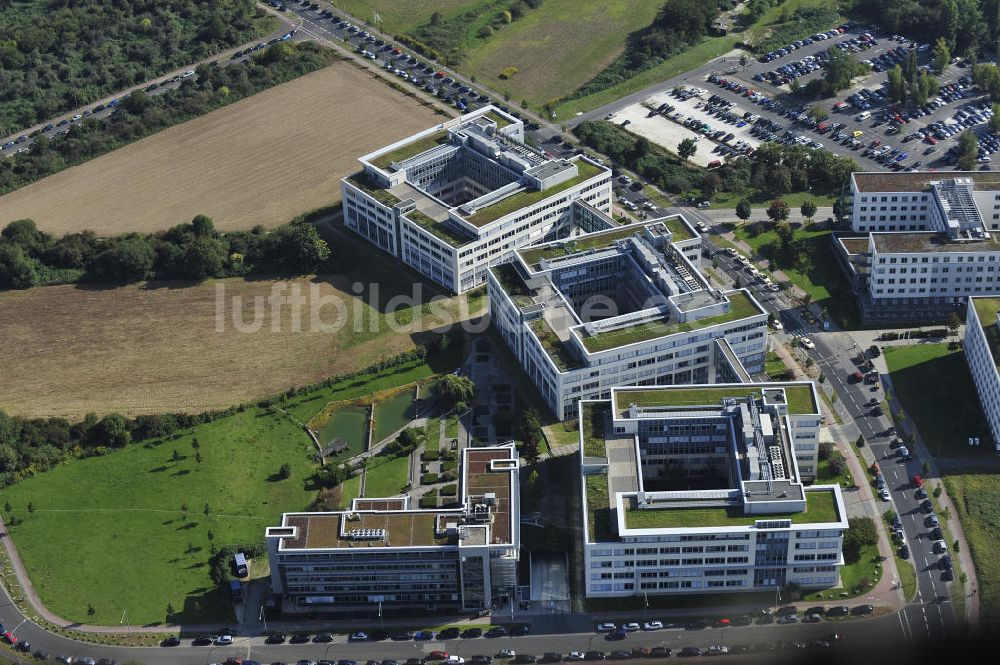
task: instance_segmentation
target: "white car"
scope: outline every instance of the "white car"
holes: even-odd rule
[[[597,632],[612,632],[616,630],[617,626],[613,623],[602,623],[597,626]]]
[[[933,549],[935,553],[946,553],[948,550],[947,543],[943,540],[937,540],[933,542]]]
[[[350,635],[350,641],[355,642],[362,642],[367,641],[368,637],[365,632],[356,632]]]
[[[462,657],[455,655],[450,655],[445,662],[449,665],[464,665],[465,659]]]
[[[231,635],[221,635],[216,637],[215,642],[216,645],[224,646],[233,644],[233,639]]]
[[[507,648],[499,650],[498,654],[498,658],[513,658],[516,656],[516,652],[512,649]]]
[[[72,121],[78,121],[82,119],[82,114],[77,114],[72,117]]]
[[[712,645],[707,648],[706,655],[723,655],[728,654],[728,647],[720,645]]]
[[[194,70],[188,70],[183,73],[183,78],[188,78],[194,75],[195,74]]]
[[[585,659],[585,653],[576,651],[572,651],[563,659],[566,661],[581,661]]]
[[[772,324],[773,329],[776,331],[782,331],[783,329],[783,324],[779,321],[775,320]]]
[[[656,620],[652,621],[648,621],[643,624],[643,630],[648,631],[654,631],[659,630],[663,628],[663,622]]]
[[[631,622],[623,624],[622,629],[628,632],[634,632],[640,630],[640,625],[635,622]]]
[[[879,492],[879,496],[881,500],[886,501],[890,501],[890,494],[887,488],[882,488]]]
[[[800,345],[805,348],[813,351],[816,347],[812,340],[807,337],[802,337],[799,341]]]

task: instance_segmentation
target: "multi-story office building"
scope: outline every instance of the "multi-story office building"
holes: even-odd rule
[[[487,267],[509,259],[516,248],[565,235],[573,226],[587,227],[597,213],[610,213],[612,190],[610,170],[586,158],[552,159],[525,144],[523,122],[489,105],[359,158],[364,170],[342,179],[345,226],[452,292],[464,292],[485,282]]]
[[[562,420],[575,417],[579,399],[608,398],[613,387],[625,385],[665,385],[715,382],[724,376],[728,380],[738,380],[730,367],[739,366],[739,372],[761,373],[766,350],[767,313],[746,290],[721,291],[710,286],[697,267],[701,240],[682,217],[674,216],[646,223],[614,228],[518,250],[512,262],[489,268],[491,320],[554,413]],[[737,359],[734,364],[719,362],[727,354]]]
[[[857,294],[862,319],[867,321],[940,319],[961,308],[970,296],[1000,294],[1000,244],[995,234],[1000,231],[1000,175],[986,172],[933,172],[891,173],[852,173],[852,230],[865,236],[838,238],[836,244],[843,265]]]
[[[996,449],[1000,452],[1000,372],[998,368],[1000,345],[1000,331],[998,319],[1000,315],[1000,297],[972,297],[967,311],[964,348],[966,358]],[[976,432],[970,432],[969,436],[974,436]]]
[[[489,608],[494,600],[511,594],[516,578],[519,542],[518,454],[513,445],[463,449],[457,508],[418,509],[411,506],[409,496],[355,499],[349,512],[284,513],[281,524],[266,530],[273,593],[283,596],[285,611],[333,611],[370,610],[380,606],[415,609],[444,609],[474,611]]]
[[[610,399],[580,402],[580,459],[583,491],[581,516],[585,547],[585,592],[588,597],[626,596],[719,591],[757,591],[780,588],[793,583],[805,588],[836,587],[843,562],[842,540],[849,523],[839,486],[805,486],[807,464],[814,466],[821,416],[812,382],[744,383],[735,384],[612,389]]]

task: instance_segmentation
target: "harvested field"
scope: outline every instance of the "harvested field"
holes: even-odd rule
[[[419,305],[404,310],[398,320],[414,322],[394,330],[385,325],[386,315],[351,294],[350,289],[357,275],[288,279],[286,294],[297,284],[307,301],[302,310],[301,331],[295,333],[289,306],[283,307],[276,317],[264,300],[262,326],[255,332],[239,332],[233,322],[233,296],[242,296],[242,320],[248,324],[254,321],[253,297],[268,298],[276,281],[214,280],[195,286],[149,284],[103,289],[66,285],[0,293],[0,339],[19,352],[8,354],[0,384],[0,408],[14,415],[80,418],[89,412],[135,414],[220,408],[364,367],[414,347],[414,332],[468,317],[463,296],[442,300],[443,316],[421,315],[428,307]],[[339,296],[348,307],[350,324],[335,332],[322,332],[311,324],[311,302],[322,296]],[[216,330],[216,291],[225,288],[223,333]],[[321,322],[332,324],[338,317],[332,305],[320,310]],[[377,269],[381,257],[369,257],[367,263]],[[485,299],[477,295],[472,307],[481,308]]]
[[[90,228],[103,236],[132,231],[153,231],[168,228],[202,213],[211,216],[220,230],[280,225],[297,214],[340,199],[339,178],[357,168],[356,157],[439,122],[433,111],[372,77],[370,73],[349,63],[340,63],[276,87],[0,197],[0,226],[19,218],[33,218],[42,230],[58,235]]]

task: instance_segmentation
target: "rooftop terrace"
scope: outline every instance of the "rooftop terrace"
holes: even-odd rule
[[[663,321],[653,321],[599,333],[593,336],[583,335],[581,340],[587,350],[593,353],[605,351],[610,349],[650,340],[682,332],[688,332],[712,326],[731,322],[761,314],[763,312],[744,291],[734,291],[727,294],[731,306],[728,312],[687,322]]]
[[[601,168],[582,159],[575,160],[579,172],[578,175],[566,181],[543,190],[524,190],[503,198],[465,218],[469,222],[478,227],[484,226],[506,215],[554,196],[570,188],[580,184],[602,173]]]
[[[381,203],[388,206],[393,206],[400,202],[401,199],[379,185],[370,178],[366,173],[362,171],[347,177],[346,181],[374,198]]]
[[[404,214],[404,216],[422,228],[428,231],[451,246],[457,248],[469,242],[471,238],[446,224],[438,221],[419,210],[412,210]]]
[[[625,504],[625,524],[628,529],[651,529],[753,526],[757,520],[771,520],[790,519],[793,524],[834,523],[840,521],[835,494],[833,490],[811,490],[806,492],[806,510],[801,512],[746,515],[741,507],[656,509],[642,510],[636,507],[634,500],[628,499]]]
[[[539,318],[530,322],[530,327],[551,359],[559,370],[564,372],[582,367],[583,363],[572,354],[563,343],[547,321],[543,318]]]
[[[642,232],[643,226],[639,225],[628,225],[620,228],[586,234],[575,238],[524,249],[519,252],[525,263],[534,270],[538,270],[540,262],[544,259],[552,259],[601,248],[609,247],[618,240],[630,237]]]
[[[521,307],[525,307],[532,304],[531,293],[517,269],[512,263],[502,263],[490,268],[506,294],[510,297],[516,306]]]

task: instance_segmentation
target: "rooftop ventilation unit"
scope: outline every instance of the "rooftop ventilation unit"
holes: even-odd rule
[[[352,539],[357,540],[385,540],[386,536],[386,529],[353,529],[348,532],[348,536]]]

